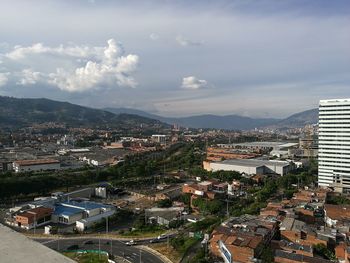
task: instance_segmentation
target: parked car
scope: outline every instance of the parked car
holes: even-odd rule
[[[91,240],[89,240],[84,243],[86,245],[91,245],[95,243]]]

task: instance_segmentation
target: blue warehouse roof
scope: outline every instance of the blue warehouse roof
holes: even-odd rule
[[[84,209],[71,207],[60,205],[56,205],[55,208],[54,215],[59,215],[72,216],[70,215],[78,214],[84,211]]]

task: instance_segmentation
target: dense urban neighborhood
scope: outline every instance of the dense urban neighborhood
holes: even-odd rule
[[[329,127],[327,120],[333,117],[325,111],[339,108],[343,111],[348,111],[349,100],[330,100],[320,102],[320,118],[319,123],[284,130],[260,129],[241,131],[184,128],[177,125],[166,126],[156,134],[134,135],[111,129],[62,127],[55,123],[47,123],[19,129],[15,131],[3,130],[1,134],[1,179],[0,184],[1,220],[4,225],[74,259],[79,251],[94,250],[114,260],[123,258],[133,262],[141,261],[143,252],[144,262],[152,262],[151,256],[162,262],[348,262],[348,238],[350,222],[350,201],[348,194],[346,171],[337,172],[341,167],[334,161],[335,177],[327,177],[325,168],[332,157],[329,145],[338,143],[326,136]]]

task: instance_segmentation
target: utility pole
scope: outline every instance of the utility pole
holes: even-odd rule
[[[228,218],[229,216],[229,195],[227,191],[226,193],[226,214]]]
[[[144,209],[145,213],[145,225],[147,225],[147,214],[146,209]]]
[[[113,241],[111,237],[111,243],[110,241],[111,247],[111,252],[110,252],[112,259],[113,257],[113,244],[112,243]]]
[[[34,223],[33,221],[34,227],[34,236],[36,233],[36,213],[34,213]]]
[[[106,218],[106,233],[108,236],[108,215]]]
[[[101,238],[99,235],[99,260],[101,256]]]
[[[142,259],[141,256],[142,250],[140,248],[140,252],[139,263],[142,263]]]

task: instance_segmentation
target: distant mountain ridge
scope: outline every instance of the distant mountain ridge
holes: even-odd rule
[[[236,115],[228,115],[222,116],[209,114],[176,118],[170,117],[165,117],[149,113],[141,110],[125,108],[105,108],[104,110],[112,112],[116,114],[125,113],[131,114],[130,113],[154,119],[156,119],[169,124],[177,124],[184,127],[197,128],[231,129],[232,130],[247,130],[257,128],[271,127],[276,129],[293,128],[303,127],[308,124],[316,124],[318,121],[318,109],[312,109],[294,114],[284,119],[264,118],[253,118]]]
[[[29,126],[36,123],[54,122],[59,123],[63,123],[73,127],[85,126],[90,127],[102,126],[109,127],[129,127],[138,126],[142,124],[148,125],[169,126],[160,122],[160,121],[132,114],[126,114],[126,113],[117,115],[108,111],[90,108],[65,102],[61,102],[43,98],[34,99],[30,98],[17,98],[0,96],[0,127],[14,127]]]
[[[211,114],[174,118],[160,116],[136,109],[120,108],[113,108],[97,109],[81,106],[66,102],[61,102],[43,98],[35,99],[24,98],[24,99],[0,96],[0,128],[29,126],[36,123],[52,122],[63,123],[72,127],[111,127],[123,129],[127,129],[141,126],[146,127],[167,128],[172,124],[177,124],[183,127],[196,128],[226,129],[229,130],[247,130],[257,128],[269,127],[279,129],[302,127],[308,124],[314,124],[318,122],[318,110],[314,109],[294,114],[289,117],[284,119],[262,118],[252,118],[235,115],[220,116]]]
[[[280,121],[275,124],[278,128],[280,128],[287,127],[285,128],[294,127],[302,127],[309,124],[317,124],[318,122],[318,109],[316,108],[314,109],[308,110],[294,114]]]

